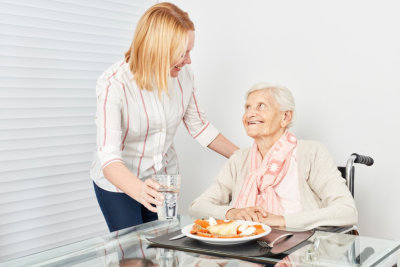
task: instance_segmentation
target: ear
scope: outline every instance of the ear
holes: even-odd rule
[[[292,119],[292,111],[285,111],[282,116],[281,125],[283,128],[287,127],[290,123]]]

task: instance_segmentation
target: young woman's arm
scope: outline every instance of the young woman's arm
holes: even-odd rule
[[[228,158],[237,150],[239,149],[237,146],[232,143],[226,138],[221,134],[218,134],[216,138],[208,145],[208,149],[209,148],[218,153]]]
[[[143,181],[138,178],[131,172],[128,169],[122,162],[118,161],[108,164],[103,170],[104,176],[114,185],[122,191],[134,199],[142,204],[148,209],[153,212],[157,212],[157,208],[151,205],[161,205],[163,198],[163,194],[158,192],[159,184],[152,179],[148,179]]]

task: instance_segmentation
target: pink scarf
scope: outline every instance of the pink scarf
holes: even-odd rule
[[[296,136],[286,131],[267,153],[263,160],[255,142],[254,143],[250,152],[250,167],[249,172],[235,204],[235,208],[241,208],[253,206],[262,206],[267,212],[279,215],[284,215],[284,211],[279,197],[276,193],[274,187],[278,185],[285,176],[290,165],[290,160],[293,152],[297,144],[297,140]]]

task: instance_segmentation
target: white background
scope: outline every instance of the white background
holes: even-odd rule
[[[359,213],[360,234],[391,239],[400,239],[399,176],[399,149],[400,109],[398,104],[400,84],[400,1],[241,1],[182,0],[173,2],[189,13],[196,26],[196,42],[192,57],[200,102],[210,121],[227,137],[241,147],[250,146],[252,140],[246,135],[241,122],[245,91],[255,83],[261,81],[268,81],[281,84],[290,88],[295,96],[297,108],[297,118],[292,129],[299,139],[313,139],[321,141],[327,146],[338,165],[344,165],[352,152],[373,156],[375,163],[372,167],[356,165],[355,198]],[[225,159],[210,150],[201,148],[181,127],[176,139],[183,180],[181,194],[181,212],[187,213],[190,202],[211,183]]]

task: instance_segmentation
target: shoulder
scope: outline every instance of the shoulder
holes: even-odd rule
[[[121,79],[122,76],[128,71],[129,71],[129,64],[124,61],[125,60],[121,60],[117,62],[116,62],[110,66],[99,76],[98,81],[108,81],[112,79]]]
[[[248,159],[250,154],[250,149],[252,148],[243,148],[235,151],[228,160],[231,164],[237,165],[241,165],[246,162],[247,162]]]
[[[120,60],[112,65],[108,68],[101,74],[97,80],[96,88],[96,92],[97,96],[107,93],[108,94],[112,93],[119,94],[129,81],[132,82],[133,80],[133,76],[129,69],[129,65],[123,60]]]
[[[316,153],[319,151],[327,151],[327,150],[326,146],[322,143],[318,141],[314,140],[299,140],[298,143],[298,148],[300,152],[305,153]]]
[[[226,182],[232,182],[232,180],[236,180],[243,173],[247,173],[248,167],[248,163],[250,148],[246,148],[244,149],[240,149],[234,152],[231,156],[220,169],[217,176],[217,180]]]
[[[233,160],[237,159],[241,159],[246,157],[248,156],[250,152],[250,148],[241,148],[237,150],[231,155],[232,156],[228,159],[233,159]]]
[[[318,141],[312,140],[298,140],[298,146],[296,154],[300,164],[308,166],[314,166],[318,165],[326,166],[332,164],[334,164],[333,159],[331,155],[326,146],[322,143]]]

